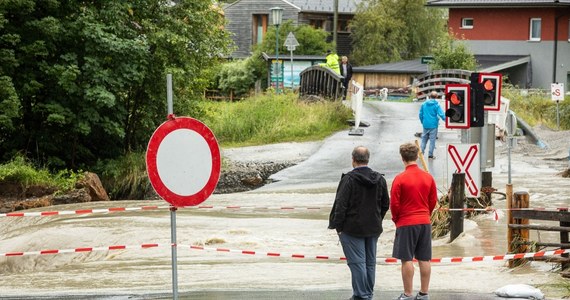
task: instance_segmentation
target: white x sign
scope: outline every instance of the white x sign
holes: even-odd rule
[[[465,173],[465,185],[466,195],[469,197],[479,197],[481,182],[479,144],[448,144],[447,147],[448,158],[447,162],[448,172],[448,182],[451,186],[452,173]]]

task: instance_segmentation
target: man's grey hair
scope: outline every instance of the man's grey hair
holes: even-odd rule
[[[439,95],[437,91],[432,91],[430,94],[430,98],[435,99],[437,99]]]
[[[368,149],[366,147],[362,146],[358,146],[356,147],[355,147],[352,153],[352,159],[358,164],[367,164],[369,161],[370,153]]]

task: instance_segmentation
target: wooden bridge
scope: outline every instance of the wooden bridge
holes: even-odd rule
[[[415,85],[416,95],[417,100],[424,100],[428,96],[431,91],[437,91],[440,95],[444,93],[446,84],[470,84],[470,79],[471,71],[455,69],[447,69],[443,70],[437,70],[432,72],[426,73],[418,77],[418,81]]]
[[[324,99],[335,100],[341,99],[345,88],[342,83],[343,77],[329,68],[323,67],[318,65],[314,65],[303,70],[300,74],[300,87],[299,92],[301,97],[306,98],[313,96]],[[438,70],[424,74],[418,77],[417,81],[414,86],[416,97],[420,101],[425,99],[431,91],[436,91],[441,94],[444,94],[446,84],[470,84],[470,79],[471,71],[455,69],[448,69],[444,70]]]
[[[344,77],[338,74],[329,68],[316,65],[307,68],[300,73],[300,83],[299,94],[301,98],[317,97],[322,99],[335,100],[342,99],[345,87],[344,87],[342,82]]]

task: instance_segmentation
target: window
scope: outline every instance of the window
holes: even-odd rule
[[[338,20],[338,27],[337,32],[350,32],[349,21],[347,20]]]
[[[530,21],[530,33],[529,40],[532,41],[540,41],[541,39],[541,19],[539,18],[532,18]]]
[[[474,23],[473,18],[462,18],[461,25],[462,28],[467,29],[472,29]]]
[[[324,22],[323,20],[315,19],[311,19],[310,22],[310,26],[317,29],[324,29]]]
[[[255,14],[253,15],[252,38],[252,44],[261,44],[263,40],[265,34],[267,30],[268,15],[266,14]]]

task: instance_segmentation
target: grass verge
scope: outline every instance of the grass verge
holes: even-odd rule
[[[542,93],[524,94],[519,89],[509,88],[507,87],[502,90],[502,96],[510,100],[510,109],[516,113],[518,117],[522,119],[530,125],[535,126],[541,124],[553,129],[557,129],[556,112],[556,102],[551,100],[549,96]],[[565,100],[559,103],[560,130],[566,130],[570,129],[570,97],[567,96]]]
[[[281,142],[319,140],[338,130],[349,127],[345,121],[351,117],[351,111],[339,102],[330,102],[326,101],[313,103],[300,102],[296,94],[289,93],[280,95],[268,94],[233,103],[223,102],[199,101],[195,103],[194,111],[198,111],[201,116],[197,117],[212,130],[221,146],[230,147],[255,145],[277,143]]]

